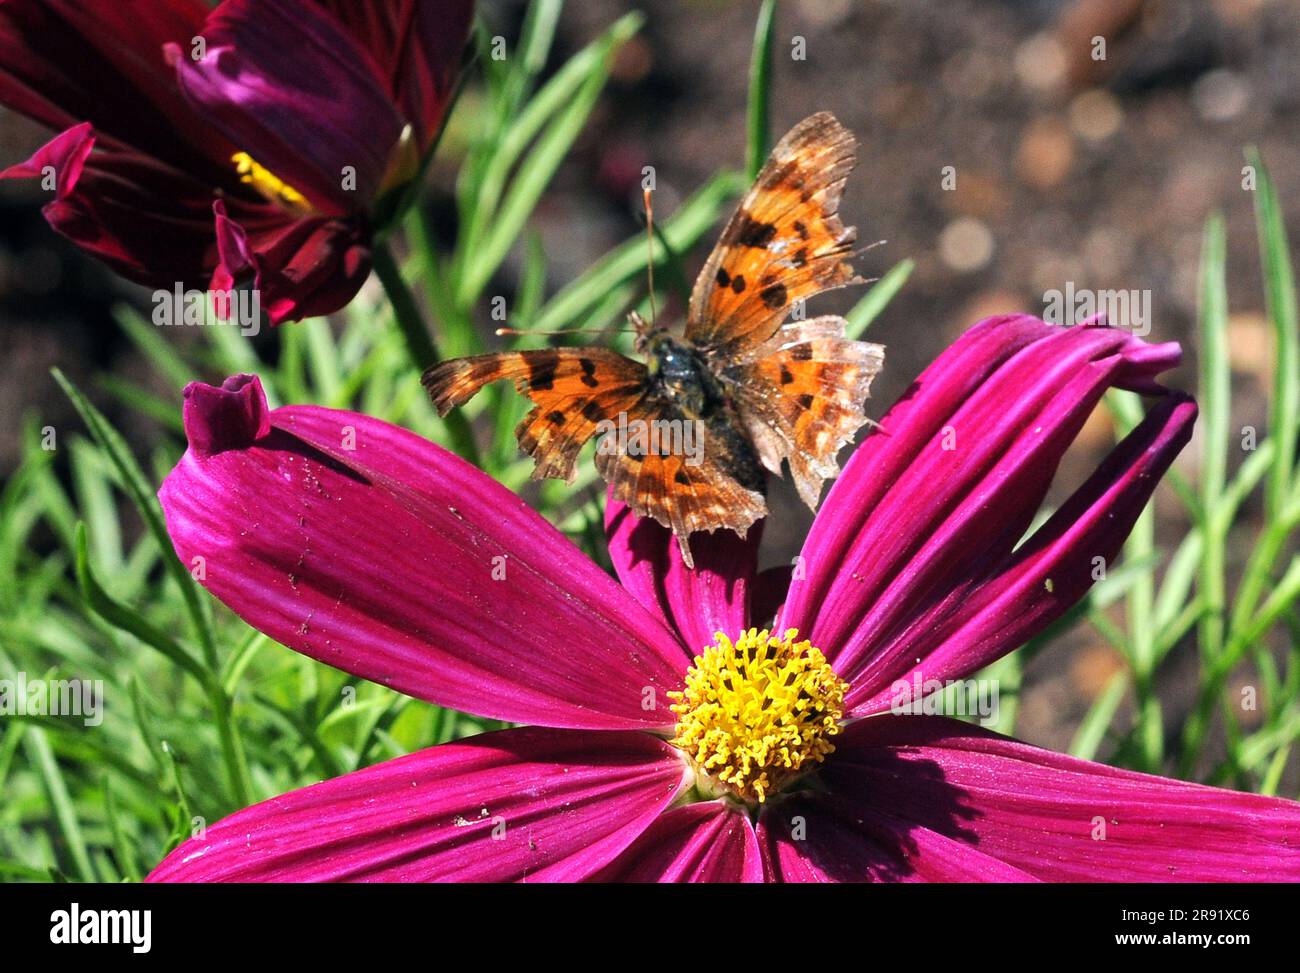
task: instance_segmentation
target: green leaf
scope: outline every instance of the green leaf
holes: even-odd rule
[[[56,822],[71,855],[77,875],[83,882],[95,882],[97,878],[91,862],[87,846],[73,802],[69,794],[66,782],[50,747],[44,730],[33,726],[28,729],[23,741],[33,765],[40,776]]]
[[[870,289],[847,314],[846,336],[857,341],[876,318],[892,300],[905,284],[915,268],[915,261],[908,257],[896,264],[877,282]]]
[[[141,878],[135,854],[129,843],[120,823],[114,792],[106,775],[102,780],[105,804],[105,814],[110,830],[115,856],[118,866],[129,881],[138,882]]]
[[[141,516],[163,555],[164,565],[180,590],[190,622],[210,668],[215,669],[215,649],[209,621],[202,605],[193,579],[175,555],[152,487],[119,434],[104,417],[56,367],[52,373],[72,402],[94,438],[117,472],[124,489]]]
[[[203,686],[210,686],[211,678],[209,671],[184,648],[169,635],[150,622],[137,612],[115,600],[107,594],[94,577],[88,562],[85,528],[84,524],[78,524],[75,542],[76,574],[84,599],[91,610],[110,624],[129,633],[156,650],[192,676]]]
[[[1300,316],[1297,312],[1297,295],[1287,240],[1285,223],[1272,179],[1259,153],[1251,148],[1247,155],[1257,174],[1256,213],[1267,306],[1275,337],[1275,365],[1273,394],[1270,411],[1270,437],[1278,441],[1277,454],[1266,490],[1267,511],[1273,516],[1285,505],[1292,490],[1297,489],[1295,478],[1295,450],[1300,427]]]
[[[458,244],[458,259],[454,269],[457,302],[462,308],[473,305],[514,244],[545,189],[581,131],[607,80],[614,53],[639,29],[644,17],[634,12],[621,18],[602,36],[569,61],[510,126],[488,166],[476,205]],[[522,157],[509,188],[504,188],[507,171]],[[526,156],[522,154],[537,135]]]
[[[1215,216],[1208,220],[1205,228],[1200,273],[1199,325],[1201,338],[1199,402],[1204,433],[1204,450],[1201,474],[1201,521],[1202,535],[1199,589],[1205,612],[1199,624],[1199,643],[1204,658],[1213,659],[1222,651],[1226,597],[1226,535],[1231,520],[1218,513],[1225,488],[1231,397],[1227,325],[1225,230],[1222,218]]]
[[[192,368],[175,349],[175,343],[166,339],[163,335],[175,332],[175,328],[161,328],[144,319],[135,308],[124,304],[113,307],[113,317],[127,336],[153,366],[178,391],[198,377]]]
[[[1075,734],[1069,749],[1070,755],[1087,760],[1094,760],[1129,686],[1129,673],[1122,669],[1112,677],[1103,691],[1094,701]]]
[[[776,4],[775,0],[763,0],[756,23],[749,73],[748,106],[748,146],[746,171],[751,182],[756,178],[770,150],[770,105],[772,54]]]

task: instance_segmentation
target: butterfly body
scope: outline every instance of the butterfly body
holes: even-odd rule
[[[844,318],[829,316],[786,321],[792,308],[821,291],[859,282],[849,261],[856,235],[836,215],[843,184],[854,161],[854,138],[827,112],[806,118],[782,139],[728,224],[695,284],[682,336],[631,315],[640,362],[604,347],[556,348],[480,355],[434,365],[423,379],[440,414],[464,402],[489,382],[508,379],[536,405],[515,430],[522,450],[535,458],[534,476],[573,479],[577,454],[586,441],[600,436],[595,463],[617,499],[674,531],[688,567],[692,564],[688,539],[692,531],[725,528],[742,534],[768,511],[764,497],[765,470],[779,475],[786,463],[803,500],[815,509],[824,480],[838,475],[837,452],[866,421],[864,404],[883,359],[882,346],[846,339]],[[615,425],[650,430],[651,435],[607,448]],[[682,450],[680,444],[699,441],[703,450]],[[665,439],[652,435],[657,430],[673,433]]]

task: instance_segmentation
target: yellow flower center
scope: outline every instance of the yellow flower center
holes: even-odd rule
[[[721,632],[686,673],[684,691],[669,693],[678,720],[672,743],[686,753],[696,770],[700,789],[711,794],[727,793],[748,804],[762,803],[775,792],[819,764],[834,748],[831,738],[840,732],[846,683],[839,679],[821,652],[806,640],[796,642],[797,631],[789,628],[782,639],[766,630],[749,629],[734,643]]]
[[[257,162],[247,152],[238,152],[233,155],[231,160],[234,164],[242,182],[251,186],[266,199],[298,215],[307,215],[313,212],[313,207],[304,195]]]

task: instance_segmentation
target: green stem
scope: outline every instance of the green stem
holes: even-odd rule
[[[215,669],[207,681],[208,694],[214,713],[221,751],[237,802],[242,808],[253,804],[251,778],[242,743],[233,720],[231,699],[224,691]]]
[[[424,321],[414,296],[403,278],[398,264],[386,242],[378,242],[374,247],[372,255],[374,269],[388,297],[396,323],[404,338],[408,354],[417,371],[422,372],[443,359]],[[442,418],[456,452],[476,466],[479,462],[478,452],[470,425],[461,412],[455,409]]]

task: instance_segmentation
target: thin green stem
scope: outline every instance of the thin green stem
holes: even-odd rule
[[[1225,489],[1230,397],[1231,393],[1227,339],[1227,313],[1225,271],[1225,232],[1222,217],[1215,216],[1208,220],[1205,229],[1200,274],[1200,378],[1203,421],[1205,433],[1205,455],[1202,479],[1200,527],[1203,539],[1199,593],[1206,610],[1198,626],[1198,638],[1203,664],[1212,665],[1223,649],[1226,602],[1226,535],[1231,522],[1231,514],[1221,503]]]
[[[375,272],[386,292],[398,327],[403,336],[409,356],[417,371],[422,372],[442,360],[435,342],[427,327],[413,294],[403,278],[400,268],[387,243],[377,243],[373,251],[373,264]],[[442,418],[456,453],[476,465],[480,462],[471,427],[461,412],[455,409]]]

